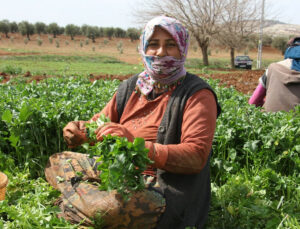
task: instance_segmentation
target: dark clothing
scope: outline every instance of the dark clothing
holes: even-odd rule
[[[210,181],[209,158],[201,173],[188,175],[184,174],[177,174],[158,169],[157,173],[161,191],[162,191],[166,200],[166,210],[159,221],[157,228],[166,229],[181,229],[189,226],[191,227],[202,228],[206,220],[208,214],[210,198]],[[157,133],[157,143],[166,145],[169,144],[179,144],[180,142],[182,118],[186,101],[196,92],[203,89],[208,89],[212,91],[215,96],[218,115],[220,114],[221,110],[218,104],[216,95],[208,84],[198,76],[187,73],[185,78],[181,85],[177,86],[172,94]],[[121,84],[118,89],[117,96],[117,109],[120,118],[124,109],[124,108],[136,85],[137,74]]]

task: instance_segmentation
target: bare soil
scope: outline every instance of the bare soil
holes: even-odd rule
[[[207,75],[203,75],[202,77],[209,78],[217,79],[219,80],[221,85],[228,87],[232,86],[238,91],[244,94],[252,94],[256,87],[257,87],[260,76],[264,73],[264,70],[247,70],[243,71],[233,71],[229,73],[223,74],[220,73]]]

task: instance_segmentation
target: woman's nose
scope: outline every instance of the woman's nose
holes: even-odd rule
[[[157,56],[161,56],[162,57],[167,55],[167,53],[166,48],[162,45],[158,47],[160,48],[157,49]]]

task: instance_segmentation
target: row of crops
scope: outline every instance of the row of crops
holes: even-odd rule
[[[265,113],[254,107],[247,104],[247,97],[230,88],[219,87],[216,81],[209,81],[217,93],[223,112],[219,118],[213,144],[213,153],[211,161],[212,201],[207,228],[300,228],[300,223],[300,115],[300,106],[291,112]],[[34,82],[29,84],[17,83],[0,84],[0,170],[6,173],[10,180],[5,201],[0,202],[0,228],[78,228],[55,216],[60,210],[52,204],[60,194],[51,188],[44,179],[44,168],[50,155],[67,149],[62,137],[62,130],[66,123],[72,120],[87,120],[95,113],[100,111],[111,97],[120,82],[115,80],[111,81],[98,80],[91,83],[88,79],[79,77],[50,78],[38,84]]]

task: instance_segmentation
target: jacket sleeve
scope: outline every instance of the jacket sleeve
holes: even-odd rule
[[[249,104],[252,105],[256,105],[254,106],[259,107],[263,106],[265,97],[266,95],[266,90],[267,74],[268,70],[266,70],[264,74],[259,78],[259,83],[252,95],[248,101]]]
[[[217,110],[216,101],[212,92],[208,89],[204,89],[199,91],[189,98],[185,106],[183,117],[182,125],[181,144],[165,145],[154,143],[154,151],[149,153],[152,157],[149,158],[155,161],[154,166],[158,168],[166,170],[170,172],[177,173],[191,174],[200,172],[205,165],[212,146],[212,143],[216,126]]]
[[[266,94],[266,90],[261,83],[259,83],[249,100],[248,102],[251,106],[252,104],[255,105],[257,107],[263,106],[264,102],[264,99]]]

